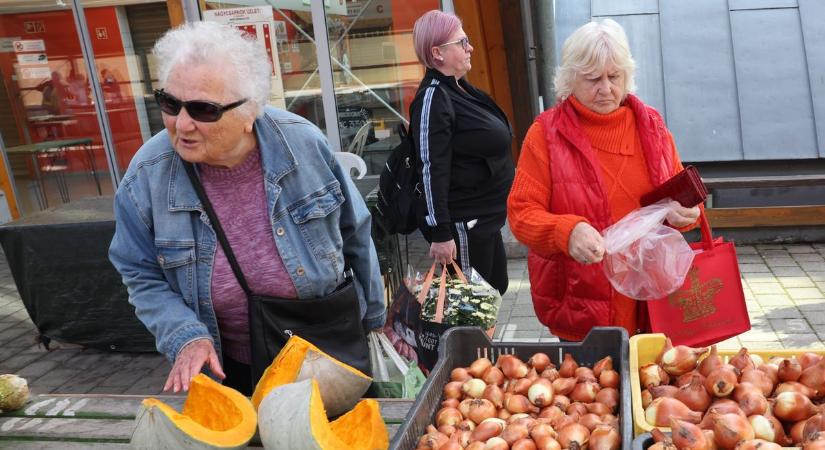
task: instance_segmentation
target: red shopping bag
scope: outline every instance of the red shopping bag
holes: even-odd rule
[[[653,332],[662,333],[670,337],[674,345],[705,346],[719,342],[749,330],[751,326],[746,306],[734,244],[730,242],[725,242],[722,237],[713,240],[712,231],[703,211],[700,218],[702,241],[691,245],[695,253],[694,260],[682,287],[665,298],[647,302],[648,310]]]

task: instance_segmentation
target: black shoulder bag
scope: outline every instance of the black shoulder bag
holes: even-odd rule
[[[252,385],[254,386],[290,337],[296,335],[312,343],[326,353],[366,374],[371,375],[368,343],[361,323],[359,301],[350,270],[346,271],[345,281],[332,293],[322,297],[310,299],[289,299],[259,295],[251,292],[215,212],[191,163],[183,161],[188,176],[211,222],[212,226],[236,277],[248,299],[248,315],[252,361]]]

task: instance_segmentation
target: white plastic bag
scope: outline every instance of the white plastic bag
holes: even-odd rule
[[[663,298],[681,287],[694,258],[694,253],[680,232],[664,224],[667,215],[671,210],[672,203],[669,198],[648,206],[635,210],[616,223],[604,230],[605,246],[605,254],[603,268],[608,279],[617,291],[631,298],[639,300],[653,300]]]

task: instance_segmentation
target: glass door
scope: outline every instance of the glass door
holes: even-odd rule
[[[113,193],[102,144],[101,132],[96,116],[91,110],[90,86],[72,11],[64,1],[47,1],[14,1],[0,3],[0,102],[0,113],[5,155],[9,166],[4,172],[3,189],[13,214],[25,214],[87,196]]]

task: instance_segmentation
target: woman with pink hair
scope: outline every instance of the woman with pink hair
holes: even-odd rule
[[[505,253],[500,230],[506,219],[506,201],[515,173],[510,151],[512,132],[505,114],[488,95],[470,84],[465,77],[471,66],[472,46],[459,18],[452,14],[434,10],[426,13],[416,21],[413,32],[414,47],[419,60],[427,69],[411,107],[410,131],[415,142],[421,196],[419,200],[418,215],[419,229],[430,244],[430,257],[443,264],[456,260],[463,269],[473,268],[503,294],[508,284]]]

